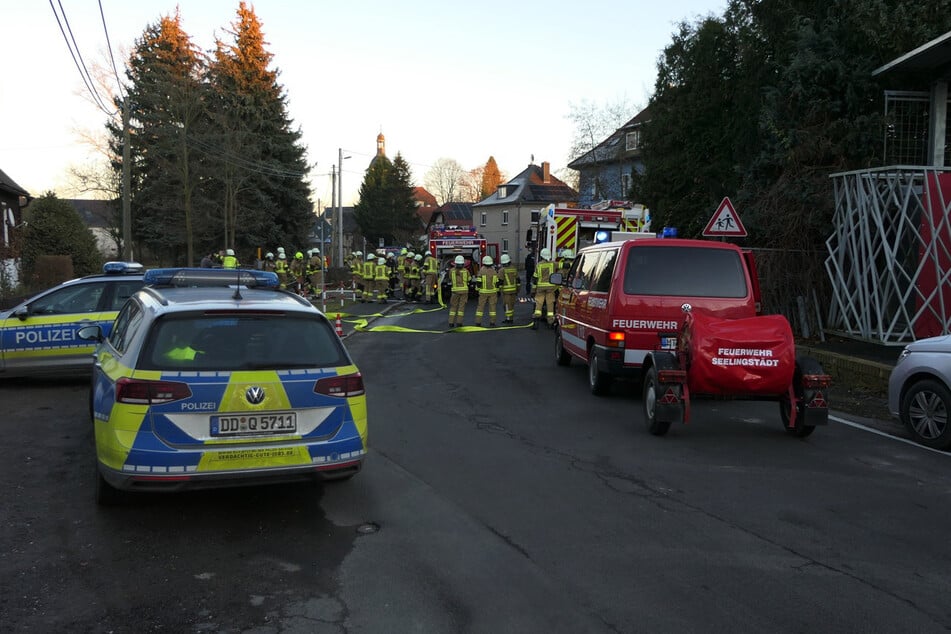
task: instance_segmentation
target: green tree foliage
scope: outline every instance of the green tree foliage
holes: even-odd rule
[[[277,80],[279,71],[268,69],[273,56],[267,50],[260,22],[251,7],[241,1],[232,28],[233,44],[218,41],[209,77],[213,91],[209,109],[213,124],[213,137],[208,147],[210,164],[215,165],[214,203],[223,232],[224,243],[246,251],[258,246],[277,245],[304,245],[314,220],[309,187],[304,179],[307,171],[306,152],[300,143],[301,133],[293,127],[287,112],[286,95]]]
[[[194,260],[193,201],[202,178],[199,153],[195,149],[195,139],[202,136],[202,126],[206,121],[204,103],[207,90],[200,78],[206,61],[182,29],[180,16],[177,12],[147,27],[142,37],[136,41],[128,66],[126,95],[119,105],[130,108],[130,150],[133,157],[133,235],[160,261],[192,264]],[[122,129],[113,123],[109,125],[116,147],[122,147]]]
[[[363,236],[369,243],[376,244],[381,239],[387,244],[401,244],[407,242],[414,242],[423,229],[416,213],[416,204],[414,199],[411,170],[402,155],[398,154],[392,162],[384,156],[375,157],[366,172],[359,191],[359,200],[354,209],[355,220]]]
[[[659,62],[657,80],[643,137],[646,174],[634,181],[634,196],[649,205],[660,223],[677,225],[682,235],[698,235],[722,198],[729,195],[737,205],[754,244],[766,246],[814,245],[830,232],[834,201],[828,176],[833,172],[881,164],[881,106],[883,88],[914,88],[872,77],[873,69],[951,29],[951,3],[947,0],[898,1],[892,0],[731,0],[722,18],[708,17],[693,24],[683,23]]]
[[[283,88],[277,83],[278,71],[268,68],[273,56],[267,51],[261,25],[252,8],[241,1],[227,42],[219,38],[211,61],[199,52],[182,29],[179,13],[150,25],[136,43],[129,65],[126,100],[132,111],[133,225],[135,238],[159,261],[176,264],[194,264],[198,254],[227,247],[236,249],[242,261],[250,260],[254,248],[277,245],[304,246],[314,220],[306,178],[307,166],[301,135],[288,116]],[[110,127],[117,156],[121,154],[122,130],[114,124]]]
[[[67,202],[59,198],[51,191],[31,202],[24,215],[27,225],[24,230],[21,254],[21,262],[25,279],[32,279],[37,258],[44,255],[71,255],[74,274],[80,276],[101,272],[102,256],[98,250],[95,237],[85,225],[78,212]]]

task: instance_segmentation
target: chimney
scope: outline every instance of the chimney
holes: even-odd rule
[[[543,183],[547,184],[551,182],[550,173],[550,166],[549,162],[545,161],[546,162],[542,162],[542,169]]]

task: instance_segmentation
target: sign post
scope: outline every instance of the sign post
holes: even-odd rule
[[[739,216],[728,197],[724,197],[722,201],[706,226],[702,234],[705,237],[745,237],[748,235],[746,230],[741,221]]]

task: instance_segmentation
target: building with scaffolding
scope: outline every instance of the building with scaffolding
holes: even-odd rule
[[[948,143],[948,81],[951,76],[951,31],[873,71],[873,77],[912,79],[929,90],[915,91],[884,91],[886,125],[882,139],[886,167],[832,174],[835,205],[832,235],[825,241],[828,253],[825,263],[833,291],[825,330],[847,337],[887,345],[902,345],[912,340],[951,332],[951,156],[945,154]]]

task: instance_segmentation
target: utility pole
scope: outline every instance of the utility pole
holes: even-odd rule
[[[344,259],[343,256],[343,229],[342,206],[342,169],[343,153],[342,148],[338,148],[338,171],[339,175],[337,183],[338,189],[338,197],[337,201],[338,207],[338,218],[339,222],[338,233],[338,250],[340,265],[343,266]]]
[[[131,230],[131,182],[130,122],[128,97],[122,100],[123,147],[122,152],[122,235],[123,251],[122,256],[125,261],[129,262],[133,261]]]
[[[333,233],[336,233],[336,228],[339,224],[339,220],[336,216],[336,165],[332,165],[332,196],[331,207],[332,213],[336,220],[335,221],[332,226]],[[331,235],[331,240],[332,248],[333,250],[333,245],[336,241],[335,236]],[[337,263],[338,266],[343,266],[342,256]],[[330,252],[333,256],[333,251]]]

